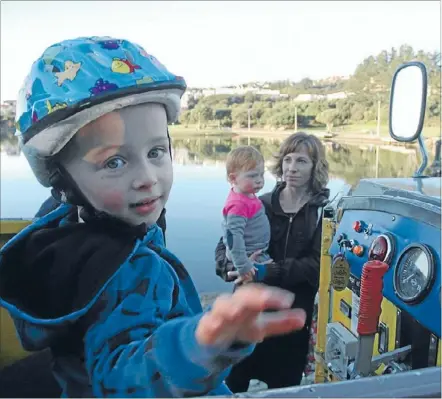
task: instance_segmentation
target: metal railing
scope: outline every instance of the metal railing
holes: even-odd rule
[[[309,385],[238,394],[233,395],[232,397],[243,398],[317,398],[341,398],[345,397],[358,398],[441,398],[441,367],[432,367],[429,368],[373,377],[369,377],[347,381]]]

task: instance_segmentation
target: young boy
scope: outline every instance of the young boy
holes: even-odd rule
[[[62,203],[58,208],[40,218],[9,241],[0,251],[0,305],[6,308],[14,319],[24,349],[34,351],[50,347],[54,358],[54,374],[66,397],[158,397],[230,394],[223,381],[232,365],[252,352],[255,342],[268,336],[302,328],[305,320],[304,313],[288,310],[294,298],[285,291],[253,286],[243,288],[233,295],[219,298],[210,310],[203,314],[197,292],[187,271],[178,259],[164,247],[163,235],[156,223],[167,201],[173,180],[168,123],[177,120],[180,108],[180,99],[186,87],[183,79],[172,74],[138,45],[124,40],[91,37],[65,41],[52,46],[34,63],[18,98],[16,120],[23,151],[39,181],[50,188]],[[282,310],[271,317],[262,312],[270,308]]]
[[[251,146],[240,146],[229,153],[226,162],[227,177],[232,186],[223,209],[223,237],[226,248],[227,259],[231,261],[239,274],[238,282],[248,282],[252,280],[255,274],[255,267],[249,256],[259,251],[259,255],[255,259],[256,263],[264,264],[272,261],[266,251],[268,247],[270,238],[270,225],[262,203],[256,195],[264,186],[264,158],[258,150]]]

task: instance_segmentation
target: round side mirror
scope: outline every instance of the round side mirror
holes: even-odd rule
[[[411,142],[417,139],[422,131],[425,113],[427,92],[427,75],[425,65],[420,62],[410,62],[400,66],[393,77],[390,100],[389,121],[389,129],[391,137],[397,141],[402,142]]]

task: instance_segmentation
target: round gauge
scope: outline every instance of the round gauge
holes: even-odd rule
[[[424,245],[412,244],[403,251],[398,261],[394,274],[394,288],[399,298],[406,303],[415,303],[420,301],[429,291],[434,280],[434,260],[429,248]]]

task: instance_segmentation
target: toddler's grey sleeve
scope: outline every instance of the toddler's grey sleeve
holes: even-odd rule
[[[231,255],[232,262],[240,274],[241,276],[251,271],[254,266],[248,257],[246,251],[244,237],[244,232],[247,221],[247,217],[236,215],[231,213],[226,215],[226,236],[227,246]]]

